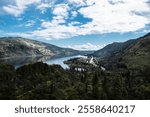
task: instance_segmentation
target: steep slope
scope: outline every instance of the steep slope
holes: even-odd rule
[[[122,42],[118,43],[120,42],[115,42],[113,43],[108,45],[102,49],[99,50],[94,52],[92,55],[96,57],[99,57],[101,59],[108,59],[112,57],[119,56],[117,55],[122,55],[123,53],[127,53],[124,51],[126,51],[133,47],[138,43],[142,43],[140,42],[144,39],[146,41],[149,39],[150,35],[150,33],[148,33],[148,34],[144,36],[137,39],[132,39],[125,42]]]
[[[146,66],[150,66],[150,33],[148,33],[148,34],[144,36],[137,39],[135,39],[129,40],[123,43],[114,43],[110,44],[102,49],[95,52],[92,55],[100,59],[101,60],[103,60],[108,63],[109,61],[110,63],[111,64],[122,63],[126,65],[129,68],[136,68]]]
[[[131,68],[143,67],[150,66],[150,33],[144,36],[139,39],[138,40],[136,43],[129,48],[125,50],[124,51],[123,55],[121,56],[122,60],[122,62],[126,63],[127,66]]]
[[[130,40],[128,41],[127,41],[123,43],[115,42],[111,44],[108,45],[102,49],[99,50],[93,53],[92,55],[101,59],[108,59],[113,56],[116,56],[121,53],[126,49],[128,48],[137,42],[137,40]]]
[[[32,56],[66,56],[75,55],[80,53],[80,51],[75,50],[66,48],[62,48],[49,44],[41,42],[36,41],[23,38],[19,37],[3,37],[5,38],[0,38],[0,58],[11,57],[15,57]]]

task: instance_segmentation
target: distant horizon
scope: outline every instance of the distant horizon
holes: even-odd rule
[[[128,0],[71,0],[29,0],[31,1],[23,0],[0,0],[0,37],[21,37],[39,41],[49,43],[61,47],[70,48],[78,50],[96,50],[100,49],[109,44],[115,42],[122,42],[126,41],[130,39],[135,39],[144,35],[150,32],[150,0],[142,0],[138,1]]]
[[[100,48],[96,50],[94,50],[90,49],[90,50],[85,49],[81,50],[83,49],[77,49],[69,47],[65,47],[57,45],[51,43],[47,41],[42,40],[38,40],[30,38],[23,37],[17,36],[9,36],[1,37],[0,35],[0,38],[21,38],[31,40],[37,41],[49,44],[52,44],[52,45],[64,48],[68,48],[81,51],[96,51],[101,49],[108,45],[114,43],[115,42],[122,43],[120,42],[125,42],[129,40],[136,39],[144,36],[150,33],[150,32],[149,32],[145,34],[135,38],[129,39],[122,41],[115,41],[111,43],[109,43],[106,45],[104,45]]]

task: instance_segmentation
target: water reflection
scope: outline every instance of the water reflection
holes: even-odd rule
[[[64,61],[68,60],[72,58],[79,57],[81,57],[81,55],[77,55],[75,56],[64,57],[54,56],[53,57],[47,56],[32,57],[22,57],[10,58],[0,59],[0,63],[5,63],[10,64],[14,66],[16,67],[14,68],[17,68],[26,64],[34,63],[37,62],[41,62],[41,61],[43,62],[51,65],[52,64],[58,64],[60,65],[65,69],[69,67],[65,64],[64,65]]]

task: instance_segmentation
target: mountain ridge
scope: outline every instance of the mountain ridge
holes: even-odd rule
[[[103,48],[94,52],[92,55],[96,57],[98,57],[102,59],[106,59],[112,56],[112,54],[115,55],[117,53],[122,52],[130,48],[140,40],[142,40],[144,38],[150,37],[150,33],[147,34],[141,37],[134,39],[130,39],[124,42],[114,42],[110,44],[109,44]]]
[[[79,54],[83,53],[81,51],[75,50],[68,48],[63,48],[50,44],[47,43],[34,40],[32,40],[20,37],[4,37],[0,38],[0,58],[14,57],[31,56],[70,56],[78,54]]]
[[[114,64],[118,64],[122,63],[129,68],[137,68],[142,67],[144,68],[145,66],[149,67],[150,63],[150,33],[149,33],[145,35],[136,39],[132,39],[125,42],[117,43],[113,43],[106,46],[102,49],[97,51],[90,55],[96,57],[98,60],[105,61],[105,64],[113,65]]]

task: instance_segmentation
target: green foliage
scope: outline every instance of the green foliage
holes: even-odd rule
[[[15,88],[15,74],[14,70],[15,71],[13,66],[9,65],[7,65],[1,64],[0,67],[0,99],[5,99],[3,100],[8,99],[15,99],[16,92],[14,91],[16,91]]]
[[[150,99],[150,70],[148,66],[143,69],[127,69],[127,68],[116,71],[103,71],[99,69],[89,70],[85,71],[65,70],[59,65],[48,65],[39,61],[38,63],[26,65],[21,67],[16,70],[11,65],[7,65],[1,64],[0,67],[0,99],[21,99],[26,100],[31,99],[44,100],[42,99],[49,100],[61,100],[61,99],[65,100],[69,99],[70,100],[78,99],[82,100],[101,99],[103,100],[108,99],[146,99]]]

